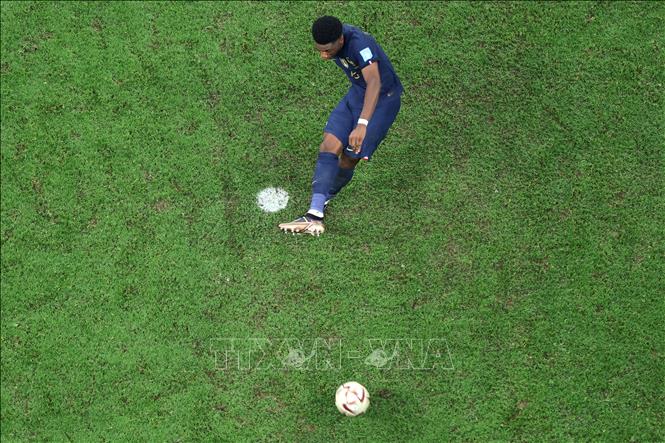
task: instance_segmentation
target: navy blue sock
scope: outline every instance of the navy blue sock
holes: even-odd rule
[[[308,213],[319,217],[323,217],[324,209],[324,205],[331,187],[337,175],[339,167],[339,161],[336,154],[328,152],[321,152],[318,157],[312,183],[312,199]]]
[[[350,182],[353,177],[355,168],[347,169],[339,167],[337,175],[334,181],[332,186],[329,191],[328,195],[328,199],[332,199],[338,194],[340,190]]]

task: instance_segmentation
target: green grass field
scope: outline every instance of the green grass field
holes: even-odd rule
[[[497,441],[665,441],[665,3],[50,3],[2,2],[1,11],[1,242],[1,441]],[[401,114],[372,162],[359,165],[356,176],[329,209],[324,237],[285,236],[276,227],[308,209],[311,177],[326,118],[349,85],[339,68],[320,60],[310,37],[312,20],[330,13],[373,34],[389,55],[405,86]],[[336,386],[353,379],[366,385],[373,403],[365,416],[346,419],[333,406]],[[438,346],[439,354],[400,347],[400,355],[425,356],[429,367],[418,370],[397,358],[378,368],[363,361],[380,344],[389,355],[407,339]],[[283,187],[291,196],[287,209],[270,215],[257,208],[255,194],[268,186]],[[309,356],[317,343],[333,344],[316,356],[334,359],[335,365],[279,365],[293,348]],[[250,337],[269,341],[270,368],[251,360]],[[243,360],[224,367],[221,358],[234,337]]]

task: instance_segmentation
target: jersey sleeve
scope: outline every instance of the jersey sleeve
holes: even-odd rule
[[[360,69],[364,69],[367,66],[378,61],[379,52],[376,43],[370,38],[359,38],[352,46],[351,56],[354,58]]]

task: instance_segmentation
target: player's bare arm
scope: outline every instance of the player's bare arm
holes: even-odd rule
[[[370,121],[376,107],[378,101],[381,88],[381,79],[377,61],[368,65],[361,71],[367,85],[364,100],[363,108],[360,117],[361,120]],[[355,153],[359,153],[366,134],[367,128],[365,124],[358,124],[349,136],[349,144],[353,149]]]

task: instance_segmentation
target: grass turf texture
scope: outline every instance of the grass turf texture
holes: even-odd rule
[[[2,174],[1,431],[2,441],[43,440],[267,440],[327,441],[558,440],[664,440],[665,275],[664,125],[665,5],[661,3],[170,3],[2,3]],[[326,234],[320,239],[282,235],[275,226],[307,208],[311,175],[326,117],[348,87],[340,69],[317,58],[308,32],[313,18],[330,12],[374,34],[390,56],[406,88],[401,114],[372,163],[361,164],[354,180],[330,208]],[[351,350],[364,348],[367,338],[445,338],[454,368],[428,371],[382,370],[345,358],[340,370],[218,370],[214,357],[216,339],[227,337],[337,338]],[[369,388],[373,404],[363,418],[347,419],[334,410],[334,393],[339,383],[355,379]],[[264,214],[255,206],[255,193],[268,186],[283,186],[292,196],[286,211]]]

